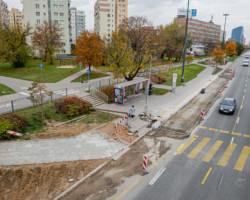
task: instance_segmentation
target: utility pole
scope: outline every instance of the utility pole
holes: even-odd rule
[[[224,42],[225,38],[225,34],[226,20],[228,15],[229,17],[229,14],[223,14],[224,17],[225,15],[225,19],[224,28],[223,34],[222,47],[222,51],[224,48]]]
[[[188,0],[187,11],[186,23],[185,34],[185,42],[184,46],[183,59],[182,74],[181,81],[183,84],[184,80],[184,74],[185,60],[186,53],[187,39],[188,25],[189,11],[189,0]]]

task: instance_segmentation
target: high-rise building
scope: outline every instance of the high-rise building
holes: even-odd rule
[[[21,11],[15,8],[11,8],[13,9],[8,11],[9,21],[9,25],[10,27],[14,27],[18,25],[19,26],[23,28],[24,28],[24,18],[23,11]]]
[[[23,0],[24,18],[24,22],[25,26],[29,23],[33,29],[38,25],[42,24],[44,20],[45,21],[52,21],[56,24],[59,24],[62,34],[61,40],[63,41],[63,51],[59,53],[70,54],[71,54],[70,36],[69,19],[69,14],[70,0],[49,0],[43,1],[39,0],[33,1],[35,0]]]
[[[83,31],[85,31],[85,12],[82,10],[77,10],[77,8],[70,8],[70,40],[71,44],[75,44],[76,43],[76,39],[80,36]]]
[[[7,3],[6,3],[2,0],[0,0],[0,24],[7,24],[9,23],[8,14],[8,8]]]
[[[99,36],[103,39],[107,39],[108,42],[111,37],[112,32],[116,32],[118,29],[119,25],[125,17],[126,19],[128,15],[128,0],[108,0],[110,1],[104,0],[97,0],[95,4],[95,10],[94,14],[95,20],[95,30]]]
[[[232,30],[232,31],[231,39],[234,39],[241,44],[243,44],[244,40],[244,29],[241,25],[240,27],[237,27]]]

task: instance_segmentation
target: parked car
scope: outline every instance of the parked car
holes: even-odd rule
[[[242,66],[249,66],[249,61],[248,60],[244,60],[242,63]]]
[[[236,109],[236,100],[233,98],[226,98],[220,103],[219,112],[221,113],[230,114],[234,114],[234,113]]]

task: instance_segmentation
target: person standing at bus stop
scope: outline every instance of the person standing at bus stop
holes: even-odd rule
[[[129,111],[129,116],[133,118],[135,117],[135,110],[136,110],[134,106],[135,105],[132,105]]]

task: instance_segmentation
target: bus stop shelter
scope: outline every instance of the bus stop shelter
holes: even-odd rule
[[[114,85],[114,103],[125,105],[123,104],[128,100],[132,98],[134,98],[142,94],[146,94],[148,86],[150,82],[150,79],[142,78],[137,78],[137,79]]]

